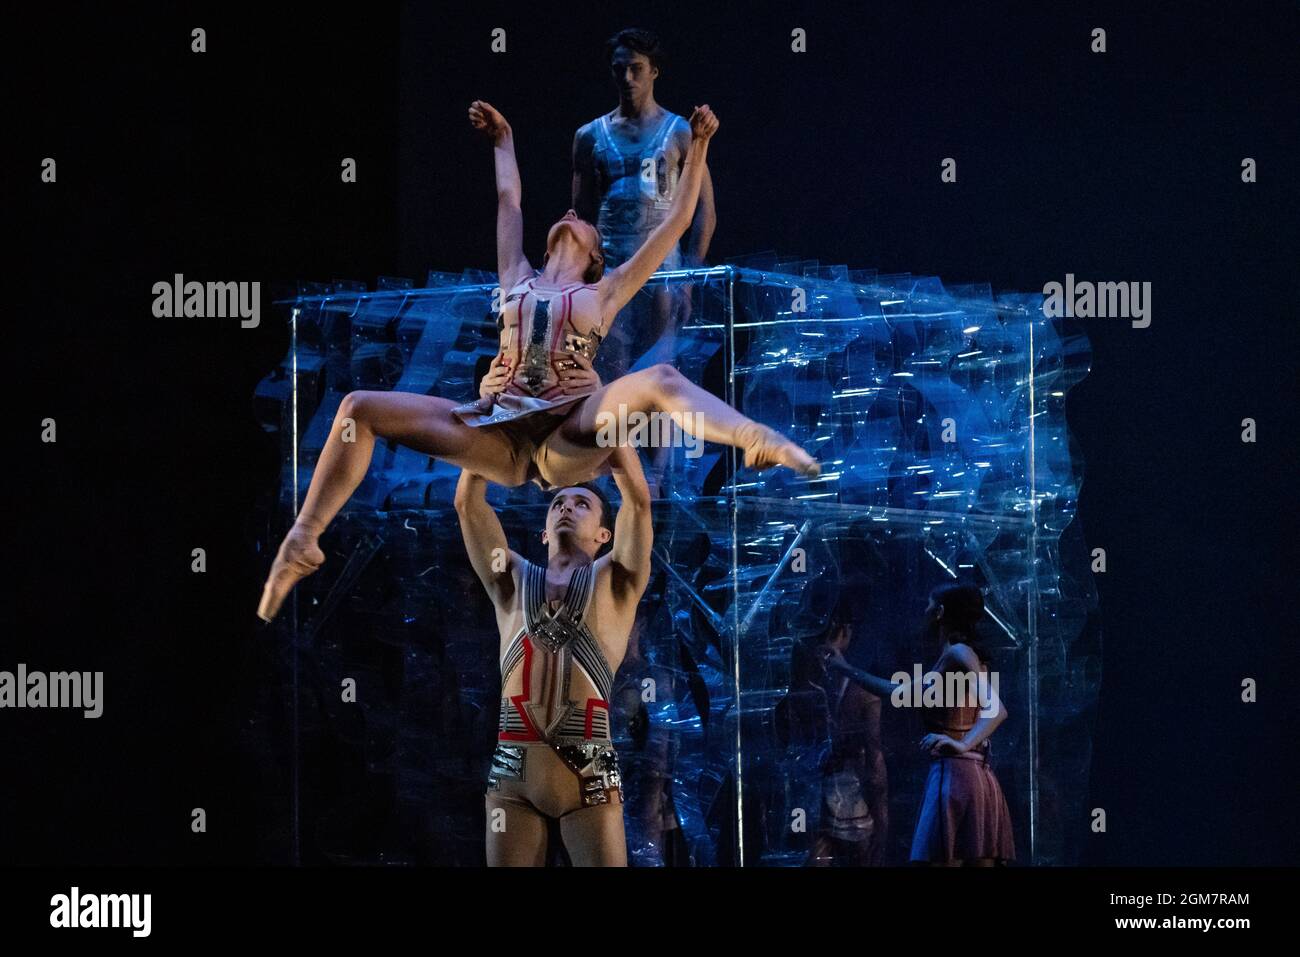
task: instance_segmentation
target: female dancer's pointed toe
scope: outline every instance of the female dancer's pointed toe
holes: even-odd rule
[[[272,582],[268,581],[264,586],[263,592],[256,612],[259,619],[266,624],[270,624],[278,614],[279,610],[290,589],[275,589]]]
[[[325,555],[312,538],[302,534],[295,534],[295,528],[285,538],[272,564],[257,611],[258,617],[263,621],[269,623],[277,616],[286,598],[298,581],[316,571],[324,564]]]
[[[817,478],[820,474],[820,465],[815,459],[788,438],[770,427],[757,423],[750,423],[738,430],[738,444],[744,451],[744,466],[760,470],[779,465],[785,466],[809,478]]]

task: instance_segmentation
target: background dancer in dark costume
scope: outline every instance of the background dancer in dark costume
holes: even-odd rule
[[[826,669],[825,682],[831,726],[831,749],[823,769],[823,807],[809,862],[815,866],[839,865],[876,866],[883,864],[888,841],[888,778],[881,742],[881,699],[838,671]],[[837,614],[820,648],[822,655],[845,655],[852,641],[853,624],[841,614]]]
[[[993,687],[987,710],[977,704],[945,702],[943,707],[922,709],[928,731],[919,744],[932,758],[911,849],[911,862],[940,865],[990,866],[1015,859],[1011,820],[1005,797],[989,762],[989,738],[1008,715]],[[978,649],[977,625],[984,612],[983,598],[977,587],[951,584],[934,589],[925,612],[925,635],[941,646],[938,661],[930,671],[939,674],[988,675],[987,664]],[[852,667],[833,649],[827,653],[827,670],[842,673],[883,698],[889,698],[900,685]],[[909,691],[910,681],[900,683]]]

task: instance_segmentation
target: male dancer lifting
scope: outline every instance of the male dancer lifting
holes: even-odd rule
[[[626,866],[626,852],[620,775],[609,729],[609,697],[651,569],[652,526],[649,493],[635,448],[617,447],[608,460],[623,501],[611,528],[610,504],[592,483],[558,489],[551,502],[541,540],[548,548],[548,563],[536,566],[509,548],[497,515],[484,498],[486,480],[463,471],[454,497],[468,556],[494,605],[500,637],[501,697],[499,733],[486,789],[488,866],[544,866],[547,853],[547,818],[558,819],[562,839],[574,866]]]

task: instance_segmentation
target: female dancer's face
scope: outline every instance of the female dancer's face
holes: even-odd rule
[[[548,233],[547,242],[547,253],[553,251],[561,236],[566,234],[578,244],[583,253],[591,254],[600,247],[600,238],[595,226],[579,217],[573,209],[569,209],[564,216],[553,225]]]

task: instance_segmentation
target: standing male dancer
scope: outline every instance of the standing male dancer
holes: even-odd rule
[[[623,501],[611,528],[611,506],[597,487],[589,483],[558,489],[551,502],[541,540],[548,548],[547,565],[535,565],[510,549],[497,515],[484,498],[486,480],[463,471],[454,498],[469,559],[493,603],[500,635],[501,701],[499,731],[486,793],[488,866],[544,866],[547,854],[548,818],[558,820],[562,840],[574,866],[625,866],[627,860],[621,780],[609,728],[610,694],[651,569],[652,526],[649,493],[635,448],[617,447],[608,460]]]
[[[598,225],[607,271],[630,259],[654,228],[667,218],[691,139],[690,125],[684,118],[665,109],[654,100],[654,81],[659,76],[662,51],[658,37],[647,30],[623,29],[606,43],[606,56],[620,96],[617,108],[577,129],[573,146],[572,205],[578,216]],[[662,339],[671,349],[673,300],[667,288],[655,288],[651,305],[640,295],[625,310],[624,319],[613,326],[602,375],[607,381],[633,368],[641,350]],[[676,246],[658,269],[702,266],[716,223],[712,183],[706,166],[691,227],[685,258]],[[652,361],[671,362],[671,355],[657,354]],[[635,304],[636,313],[626,314]]]

